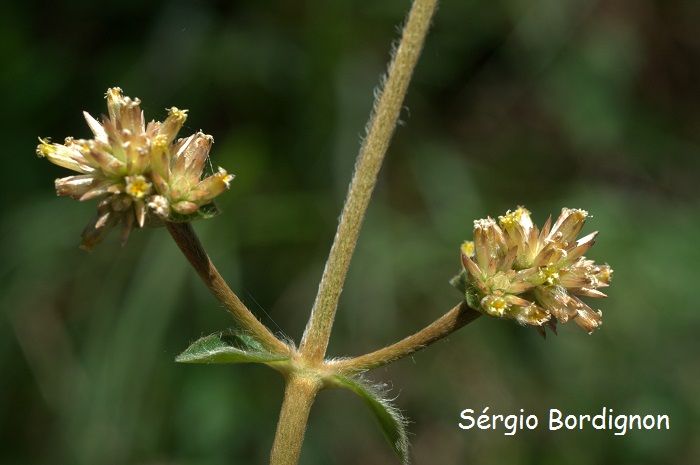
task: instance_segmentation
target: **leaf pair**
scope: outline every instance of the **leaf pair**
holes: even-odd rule
[[[231,330],[204,337],[194,342],[181,354],[176,358],[176,362],[189,363],[256,363],[269,364],[275,362],[291,361],[291,354],[275,354],[268,351],[255,339],[245,332],[238,330]],[[348,389],[357,394],[367,405],[377,421],[382,432],[394,451],[404,464],[408,464],[409,460],[408,451],[408,439],[406,429],[406,421],[401,413],[384,394],[380,386],[374,385],[360,375],[350,375],[338,373],[328,375],[324,380],[324,387]]]

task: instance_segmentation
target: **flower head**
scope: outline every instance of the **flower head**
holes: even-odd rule
[[[171,108],[164,122],[151,121],[147,125],[138,100],[124,96],[120,88],[110,88],[106,93],[108,116],[103,115],[101,123],[84,111],[84,116],[94,137],[88,140],[67,138],[63,144],[52,143],[47,139],[41,139],[36,151],[37,155],[80,174],[59,179],[55,182],[58,195],[72,197],[81,201],[99,198],[97,214],[83,231],[81,248],[89,249],[103,240],[108,230],[122,224],[122,245],[126,242],[132,229],[149,224],[156,225],[165,221],[189,221],[196,218],[212,216],[216,211],[212,208],[213,199],[229,187],[232,176],[220,167],[218,172],[202,180],[202,173],[214,139],[200,132],[189,137],[174,141],[187,116],[187,111]]]
[[[607,265],[597,265],[583,256],[594,244],[597,231],[580,239],[576,239],[588,216],[587,211],[564,208],[554,224],[548,219],[541,231],[533,223],[527,210],[521,207],[498,218],[498,223],[491,218],[474,221],[474,242],[466,241],[461,248],[464,271],[453,280],[453,284],[465,292],[467,303],[476,310],[494,316],[515,319],[519,324],[536,326],[543,335],[545,325],[555,331],[557,322],[564,323],[571,319],[590,333],[601,324],[601,312],[592,309],[578,297],[607,297],[598,288],[609,286],[613,270]]]

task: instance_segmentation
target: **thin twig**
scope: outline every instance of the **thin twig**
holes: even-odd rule
[[[334,368],[345,372],[357,373],[379,367],[412,354],[448,336],[462,327],[477,319],[482,314],[468,307],[467,302],[462,302],[427,327],[408,337],[389,346],[368,354],[354,358],[332,362]]]
[[[368,124],[369,130],[358,157],[356,168],[348,193],[332,248],[322,276],[314,306],[300,345],[300,352],[312,362],[320,363],[325,355],[338,303],[366,210],[384,157],[397,122],[402,104],[438,0],[415,0],[410,11],[399,45],[391,62],[383,89],[375,103],[374,111]]]
[[[222,303],[240,327],[247,331],[268,350],[274,353],[285,354],[290,353],[290,348],[280,340],[264,325],[257,319],[230,288],[211,261],[193,229],[189,223],[173,223],[166,223],[169,232],[182,252],[218,301]]]

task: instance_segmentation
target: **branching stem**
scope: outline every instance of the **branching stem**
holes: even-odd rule
[[[389,346],[368,354],[351,359],[341,360],[334,363],[334,368],[347,373],[356,373],[361,372],[382,366],[412,354],[448,336],[462,327],[477,319],[482,314],[468,307],[467,302],[462,302],[430,325],[414,334],[403,339]]]

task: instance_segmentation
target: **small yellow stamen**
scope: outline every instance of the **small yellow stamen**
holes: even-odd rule
[[[161,134],[156,136],[153,139],[153,148],[159,151],[164,151],[166,148],[168,143],[168,139],[166,135]]]
[[[472,257],[474,256],[474,252],[475,250],[473,241],[468,241],[468,240],[463,242],[460,248],[461,252],[471,258]]]
[[[499,223],[501,227],[506,228],[513,227],[518,222],[519,216],[519,209],[512,213],[510,210],[503,216],[499,216]]]
[[[137,199],[142,199],[150,193],[152,185],[144,176],[140,175],[130,176],[126,177],[127,184],[126,185],[126,193],[133,197]]]
[[[491,304],[491,308],[496,309],[502,312],[502,310],[506,308],[506,303],[504,299],[502,298],[498,298],[494,300],[495,301]]]
[[[187,114],[186,114],[188,110],[181,110],[176,107],[171,107],[173,108],[168,109],[168,116],[171,117],[180,122],[184,122],[187,118]]]
[[[562,214],[565,215],[572,216],[576,222],[582,221],[589,217],[589,213],[585,210],[581,209],[562,208]]]
[[[613,271],[609,266],[605,265],[607,266],[600,267],[598,271],[597,276],[598,280],[606,284],[608,284],[611,280],[613,273]]]
[[[37,156],[42,157],[42,158],[52,154],[56,152],[56,150],[50,143],[50,139],[46,138],[45,139],[39,138],[40,143],[37,147],[36,152]]]
[[[113,87],[115,88],[109,88],[105,94],[105,99],[110,99],[110,98],[114,100],[118,99],[122,97],[122,89],[118,87]]]
[[[559,269],[554,266],[547,266],[539,269],[539,274],[545,285],[555,285],[559,283]]]
[[[499,296],[490,295],[485,297],[482,301],[482,305],[487,312],[492,315],[502,317],[505,313],[508,308],[508,304],[504,298]]]
[[[498,216],[500,226],[505,229],[513,227],[520,222],[522,216],[525,210],[524,208],[519,206],[515,211],[508,210],[504,216]]]
[[[230,182],[233,180],[235,176],[227,173],[227,172],[224,168],[220,167],[218,169],[218,173],[213,176],[217,178],[222,181],[225,185],[227,189],[230,188]]]

